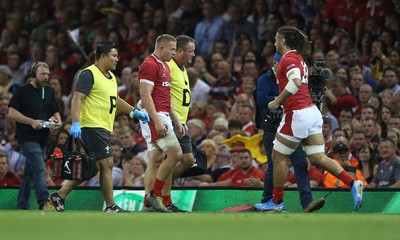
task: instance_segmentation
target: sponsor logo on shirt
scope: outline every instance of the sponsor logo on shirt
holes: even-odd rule
[[[295,64],[291,64],[287,66],[287,70],[292,69],[290,68],[295,67]]]

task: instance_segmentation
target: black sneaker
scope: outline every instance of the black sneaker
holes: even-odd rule
[[[320,198],[322,199],[315,200],[310,203],[304,210],[304,212],[312,212],[316,211],[320,209],[324,206],[325,202],[325,199],[324,198]]]
[[[107,208],[103,211],[107,213],[112,213],[117,212],[126,213],[130,211],[128,211],[123,209],[118,206],[119,205],[113,204],[113,205],[109,207],[105,207]]]
[[[55,192],[50,194],[48,200],[53,206],[57,212],[63,212],[64,210],[65,205],[64,203],[64,199],[63,199],[59,196],[57,192]]]
[[[178,207],[173,204],[171,204],[167,207],[167,211],[168,210],[171,212],[189,212],[184,210],[178,208]]]

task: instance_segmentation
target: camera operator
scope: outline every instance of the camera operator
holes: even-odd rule
[[[325,94],[330,100],[332,105],[331,107],[331,111],[333,115],[337,118],[339,117],[340,111],[344,108],[350,108],[352,109],[357,107],[358,105],[357,100],[348,90],[346,85],[346,81],[343,77],[335,76],[328,81],[327,86],[327,91],[326,89]]]

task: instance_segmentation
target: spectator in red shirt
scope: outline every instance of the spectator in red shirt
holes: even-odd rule
[[[0,186],[19,186],[21,183],[22,182],[20,178],[12,171],[8,169],[8,155],[6,151],[0,150]]]
[[[357,99],[351,94],[347,91],[346,83],[344,78],[336,76],[330,80],[328,88],[326,91],[326,95],[331,101],[332,105],[330,110],[337,119],[342,108],[355,108],[358,106]]]
[[[203,182],[198,186],[263,186],[264,176],[264,172],[253,165],[253,159],[249,150],[245,148],[238,151],[239,155],[238,156],[240,164],[237,170],[235,170],[232,176],[222,181],[211,183],[207,183]]]

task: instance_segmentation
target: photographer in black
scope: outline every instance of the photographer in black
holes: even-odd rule
[[[266,211],[264,205],[271,199],[272,199],[274,186],[273,183],[273,163],[271,155],[272,155],[273,143],[277,129],[283,113],[282,107],[269,112],[267,107],[268,103],[275,99],[279,94],[278,86],[276,80],[275,71],[281,58],[281,54],[274,54],[274,67],[268,70],[260,76],[257,82],[257,87],[254,96],[256,103],[256,128],[264,129],[263,139],[263,143],[268,159],[268,166],[265,173],[264,186],[264,190],[261,203],[253,205],[257,211]],[[310,181],[308,171],[308,164],[303,151],[301,143],[299,146],[290,156],[291,163],[294,168],[301,204],[305,212],[313,212],[323,207],[325,203],[324,199],[313,201],[310,186]]]

